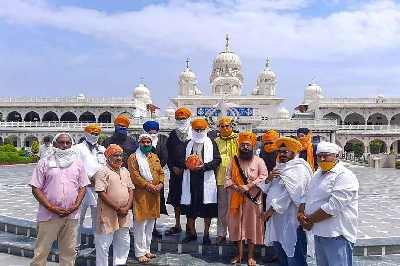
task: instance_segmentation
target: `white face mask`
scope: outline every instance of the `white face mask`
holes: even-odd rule
[[[199,143],[204,143],[207,137],[207,131],[201,132],[195,132],[193,129],[192,131],[192,135],[194,142]]]
[[[63,150],[55,147],[53,147],[55,158],[59,167],[67,167],[72,164],[76,157],[77,157],[73,149],[71,148]]]
[[[84,132],[85,140],[89,143],[93,145],[97,143],[99,138],[99,136],[92,135],[87,132]]]
[[[149,134],[151,138],[152,142],[152,146],[155,148],[156,148],[158,141],[158,133],[153,133],[155,134]]]
[[[190,124],[190,120],[186,119],[184,120],[176,120],[175,123],[176,129],[177,129],[182,133],[186,133],[189,128]]]

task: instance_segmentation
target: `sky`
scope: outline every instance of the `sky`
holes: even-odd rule
[[[400,97],[400,1],[378,0],[359,1],[349,0],[146,0],[0,0],[0,97],[75,97],[81,92],[87,97],[132,97],[134,88],[139,84],[141,77],[151,92],[153,103],[160,107],[162,115],[166,108],[173,105],[170,100],[179,94],[178,80],[180,73],[185,70],[186,58],[190,58],[190,66],[198,81],[198,87],[204,95],[211,95],[210,77],[214,57],[225,48],[225,35],[229,33],[230,47],[241,59],[244,79],[242,93],[248,96],[254,88],[259,74],[265,66],[265,57],[270,58],[269,67],[275,72],[277,80],[276,96],[287,99],[280,105],[291,112],[303,99],[304,90],[315,75],[315,82],[322,88],[324,97],[375,97],[381,94],[387,97]]]

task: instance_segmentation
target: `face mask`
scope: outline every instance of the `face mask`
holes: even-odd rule
[[[115,133],[120,134],[126,134],[127,132],[127,128],[125,128],[115,127]]]
[[[93,145],[97,143],[99,138],[99,136],[92,135],[86,132],[84,132],[85,138],[85,140],[89,143]]]
[[[199,143],[204,143],[207,136],[207,132],[206,131],[202,132],[198,132],[192,131],[192,135],[194,142]]]
[[[266,144],[268,145],[264,145],[264,149],[267,153],[271,153],[275,151],[275,145],[273,144]]]
[[[227,127],[229,128],[224,127],[226,128],[220,128],[220,132],[222,137],[229,137],[231,135],[232,131],[232,127]]]
[[[189,125],[190,121],[186,119],[187,120],[176,120],[175,122],[176,130],[177,128],[180,132],[185,133],[189,127]]]
[[[50,143],[45,143],[46,148],[47,147],[50,147]]]
[[[117,169],[122,167],[123,162],[118,162],[120,163],[114,162],[112,162],[110,163],[112,167]]]
[[[156,133],[152,134],[149,134],[152,140],[152,142],[159,140],[158,139],[158,134]]]
[[[333,162],[324,161],[322,162],[318,162],[319,167],[325,172],[325,171],[329,171],[335,166],[335,162],[331,161]]]
[[[140,149],[142,152],[142,153],[146,153],[145,154],[150,152],[152,150],[152,146],[146,146],[148,147],[144,146],[141,146]]]
[[[60,158],[65,158],[69,156],[73,155],[73,153],[71,149],[70,148],[68,149],[63,150],[55,147],[53,147],[53,149],[56,155]]]

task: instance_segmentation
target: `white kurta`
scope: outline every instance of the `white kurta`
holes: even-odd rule
[[[98,145],[98,149],[93,149],[91,152],[88,147],[85,140],[81,144],[76,145],[78,149],[79,153],[79,157],[83,163],[88,176],[90,179],[105,163],[105,158],[104,153],[105,149],[102,145]],[[87,205],[92,205],[97,206],[97,194],[92,187],[87,187],[85,196],[82,204]]]
[[[271,206],[275,212],[269,220],[266,226],[264,244],[267,246],[272,246],[274,241],[280,242],[288,257],[293,257],[297,240],[297,229],[300,225],[297,219],[298,208],[302,197],[306,193],[308,185],[310,181],[312,172],[307,162],[300,158],[296,158],[286,163],[278,163],[275,168],[281,171],[281,176],[275,179],[269,184],[262,186],[263,191],[267,194],[266,207],[267,211]]]
[[[336,237],[342,235],[350,242],[355,243],[357,238],[358,214],[358,195],[359,183],[355,175],[340,162],[336,164],[337,165],[323,176],[320,168],[316,171],[311,181],[306,197],[306,203],[305,216],[310,215],[320,208],[333,217],[313,225],[312,230],[313,234],[324,237]]]

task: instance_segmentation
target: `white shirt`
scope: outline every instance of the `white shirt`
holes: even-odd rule
[[[39,157],[40,159],[45,158],[49,156],[50,156],[52,149],[52,145],[46,146],[45,144],[41,144],[43,145],[40,145],[39,150]]]
[[[88,145],[85,140],[81,143],[76,145],[78,149],[79,153],[79,157],[83,163],[85,169],[89,179],[105,164],[105,158],[104,153],[105,149],[102,145],[97,145],[97,149],[93,148],[91,152]],[[97,206],[97,194],[92,187],[87,187],[85,196],[83,200],[82,204],[87,205],[92,205]]]
[[[266,225],[265,236],[264,242],[266,246],[272,246],[274,241],[280,242],[288,257],[293,257],[297,240],[297,229],[300,225],[297,219],[298,207],[300,203],[301,191],[306,189],[311,179],[311,169],[308,164],[302,159],[296,158],[285,164],[283,163],[277,165],[276,169],[281,170],[281,175],[286,177],[280,178],[274,178],[272,182],[268,184],[259,186],[267,194],[266,205],[267,210],[272,206],[275,212],[268,221]],[[282,178],[300,181],[296,183],[285,182]]]
[[[305,200],[306,204],[305,215],[311,215],[320,208],[324,211],[333,216],[321,222],[314,224],[312,228],[313,234],[324,237],[336,237],[342,235],[350,242],[355,243],[357,238],[358,212],[358,194],[359,184],[355,175],[340,162],[323,176],[320,168],[315,172],[310,184]]]

